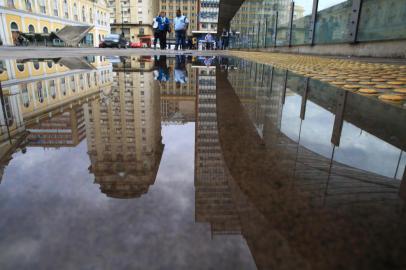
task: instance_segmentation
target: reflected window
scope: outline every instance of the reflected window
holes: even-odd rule
[[[28,92],[27,85],[22,85],[22,89],[21,94],[22,102],[24,107],[28,108],[30,104],[29,94]]]
[[[44,95],[43,91],[42,82],[37,82],[37,97],[39,102],[42,103],[43,103],[44,99]]]
[[[6,115],[6,119],[8,126],[12,126],[14,122],[13,115],[13,111],[11,105],[10,98],[11,97],[7,96],[5,97],[4,98],[4,102]]]
[[[33,64],[34,69],[38,70],[40,67],[40,65],[38,61],[34,61]]]
[[[50,90],[50,94],[53,99],[55,99],[56,98],[56,94],[55,81],[53,80],[52,79],[49,83]]]
[[[22,62],[17,61],[16,65],[18,70],[21,72],[23,72],[25,69],[25,64]]]
[[[48,68],[52,68],[53,66],[53,62],[51,61],[47,61],[47,64]]]
[[[0,74],[4,72],[4,70],[6,70],[5,64],[4,61],[0,60]]]

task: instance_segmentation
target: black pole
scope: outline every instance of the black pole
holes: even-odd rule
[[[274,32],[274,46],[276,49],[277,43],[276,45],[277,39],[278,23],[278,19],[279,13],[277,10],[276,15],[275,23]]]
[[[311,23],[311,27],[310,32],[311,30],[310,37],[310,45],[313,46],[315,42],[315,33],[317,17],[318,4],[318,0],[313,0],[312,18]]]
[[[291,4],[291,12],[290,16],[289,33],[289,47],[291,46],[292,38],[293,21],[294,16],[295,2],[292,1]]]
[[[121,1],[121,10],[122,20],[121,25],[122,35],[124,38],[124,26],[123,11],[123,5]]]
[[[264,43],[264,48],[268,47],[267,46],[267,39],[268,25],[268,19],[266,16],[265,21],[265,36],[264,34],[265,38]]]

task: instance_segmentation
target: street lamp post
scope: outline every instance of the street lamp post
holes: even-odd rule
[[[122,16],[121,21],[121,27],[122,35],[124,38],[124,15],[123,17],[124,12],[123,8],[123,4],[121,1],[121,18]]]

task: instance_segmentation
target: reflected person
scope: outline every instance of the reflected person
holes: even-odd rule
[[[167,60],[166,56],[162,55],[160,56],[154,56],[155,64],[154,79],[159,81],[160,82],[166,82],[170,80],[169,68],[168,68],[167,64]]]
[[[183,55],[176,55],[176,60],[175,64],[174,77],[176,83],[183,84],[187,83],[187,78],[186,61],[186,57]]]

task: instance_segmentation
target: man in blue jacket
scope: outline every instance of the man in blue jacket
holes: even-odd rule
[[[161,11],[159,16],[156,17],[156,21],[158,25],[157,30],[158,35],[160,43],[160,46],[161,50],[165,50],[167,45],[166,43],[167,33],[171,31],[170,26],[170,22],[168,18],[166,17],[166,13],[163,11]]]

